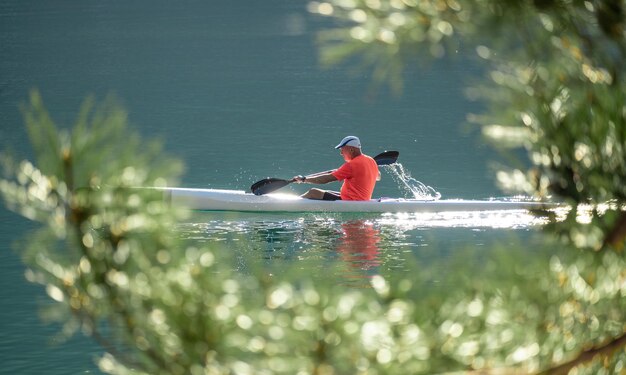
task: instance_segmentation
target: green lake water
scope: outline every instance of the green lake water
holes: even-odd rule
[[[386,88],[368,94],[371,77],[347,64],[325,70],[318,62],[316,32],[333,25],[307,12],[305,0],[223,1],[59,1],[5,0],[0,3],[0,147],[9,147],[23,157],[31,155],[19,108],[33,88],[39,89],[46,105],[59,126],[70,127],[82,101],[89,93],[101,98],[113,93],[129,112],[131,124],[146,138],[162,138],[169,153],[187,164],[181,186],[244,189],[265,176],[284,178],[338,167],[343,160],[333,146],[346,135],[359,135],[366,153],[374,155],[385,150],[400,150],[400,162],[413,177],[437,190],[445,198],[479,199],[502,195],[495,187],[490,163],[496,156],[480,137],[478,130],[466,124],[466,114],[481,110],[480,103],[469,102],[463,95],[464,87],[481,75],[481,69],[466,56],[472,51],[461,51],[447,59],[407,69],[404,95],[395,97]],[[338,264],[337,282],[363,288],[371,275],[381,272],[417,273],[416,265],[443,264],[461,251],[470,253],[477,269],[488,254],[490,244],[510,241],[534,231],[536,221],[522,213],[430,215],[255,215],[198,212],[177,228],[181,236],[200,243],[219,243],[234,254],[241,273],[253,266],[267,267],[272,272],[296,268],[304,275],[322,275],[329,264]],[[38,312],[49,302],[41,288],[25,281],[24,268],[13,246],[34,225],[0,207],[0,355],[0,374],[53,374],[99,373],[93,359],[103,350],[83,336],[62,343],[57,336],[60,327],[42,322]],[[404,196],[405,191],[386,172],[376,188],[375,196]],[[285,191],[303,192],[303,186],[293,186]]]

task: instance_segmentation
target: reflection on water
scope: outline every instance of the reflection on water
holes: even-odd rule
[[[436,259],[452,258],[461,249],[472,251],[477,262],[484,257],[489,244],[510,241],[511,234],[525,235],[543,221],[524,211],[492,211],[488,212],[462,212],[366,215],[342,214],[262,214],[197,212],[189,222],[178,225],[181,236],[201,245],[223,245],[222,251],[229,251],[236,260],[237,270],[247,272],[253,267],[260,267],[269,275],[277,275],[289,272],[315,277],[334,277],[340,282],[356,287],[369,286],[369,280],[373,275],[390,273],[397,274],[415,272],[416,263],[426,268]]]
[[[379,250],[378,243],[380,242],[379,231],[375,229],[373,223],[362,220],[355,220],[342,223],[341,226],[343,231],[342,236],[337,247],[337,251],[341,256],[343,260],[351,264],[353,267],[367,270],[372,269],[379,265],[378,254]]]
[[[538,217],[525,210],[503,210],[501,211],[478,211],[456,212],[439,212],[429,213],[407,214],[400,213],[383,215],[380,221],[386,224],[403,228],[463,228],[522,229],[544,224],[547,219]]]

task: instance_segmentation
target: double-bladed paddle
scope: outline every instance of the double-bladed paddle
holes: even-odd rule
[[[276,178],[268,178],[255,182],[251,187],[252,194],[258,195],[262,195],[267,194],[286,186],[295,181],[294,179],[288,180]],[[376,162],[380,166],[392,164],[396,162],[399,156],[399,151],[386,151],[377,155],[373,158]]]

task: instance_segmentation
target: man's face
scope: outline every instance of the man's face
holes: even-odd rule
[[[346,162],[350,161],[353,157],[351,147],[347,146],[343,146],[345,147],[340,148],[340,152]]]

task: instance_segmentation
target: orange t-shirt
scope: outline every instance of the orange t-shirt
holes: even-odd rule
[[[342,200],[370,200],[372,195],[379,172],[377,164],[375,160],[367,155],[361,154],[343,165],[331,174],[340,181],[344,181],[340,193]]]

